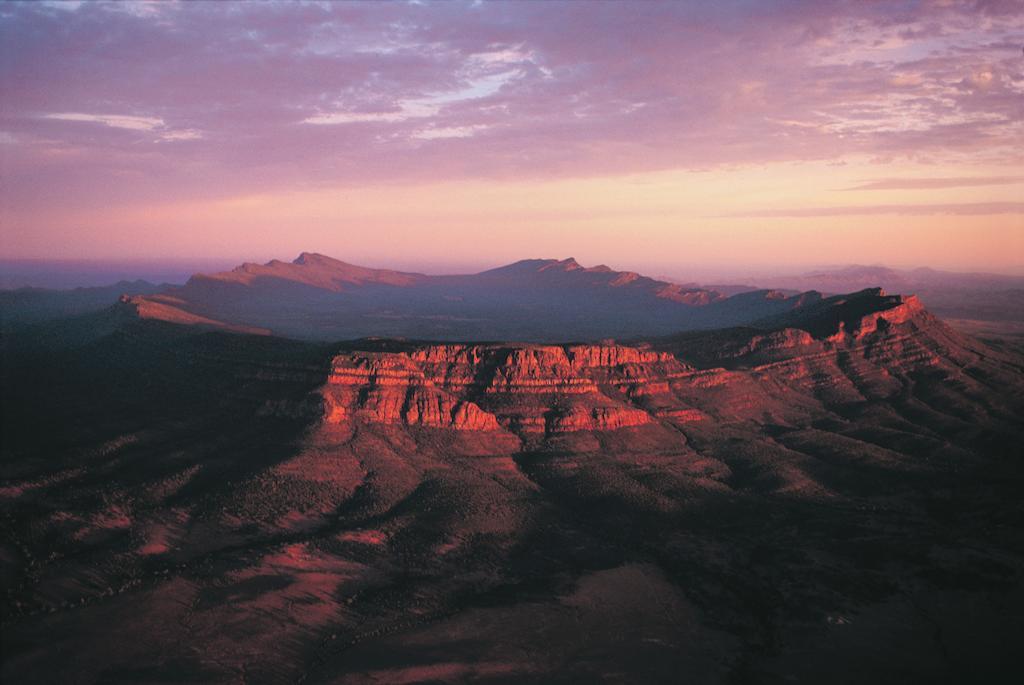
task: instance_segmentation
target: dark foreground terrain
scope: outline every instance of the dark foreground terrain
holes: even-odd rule
[[[1019,647],[1024,641],[1024,422],[1024,359],[955,332],[924,311],[916,300],[866,291],[777,314],[752,326],[615,344],[437,344],[381,340],[312,344],[131,317],[123,307],[5,335],[0,493],[3,682],[10,683],[418,683],[422,682],[849,683],[1021,682]]]

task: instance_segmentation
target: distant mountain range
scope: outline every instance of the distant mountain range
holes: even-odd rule
[[[797,275],[763,275],[750,277],[747,283],[721,285],[715,284],[702,284],[664,275],[660,279],[689,288],[705,288],[726,295],[745,293],[769,287],[785,294],[792,294],[812,290],[828,295],[854,292],[867,288],[881,287],[886,291],[918,295],[930,311],[943,318],[960,320],[960,326],[969,322],[987,322],[1024,323],[1024,276],[999,274],[954,272],[923,268],[899,270],[883,266],[850,265],[833,269],[821,269]]]
[[[306,339],[335,340],[373,336],[445,340],[476,340],[564,341],[660,335],[681,331],[739,325],[778,314],[821,298],[816,292],[791,297],[772,290],[751,291],[729,297],[712,289],[682,286],[601,265],[587,269],[572,259],[531,259],[475,274],[436,276],[360,267],[318,254],[304,253],[291,263],[274,260],[264,265],[246,264],[228,272],[194,276],[183,286],[125,298],[121,305],[141,317]]]
[[[273,334],[308,340],[336,340],[369,337],[396,337],[429,340],[517,340],[537,342],[631,338],[749,325],[819,300],[822,296],[874,288],[919,296],[929,310],[967,330],[987,335],[1016,335],[1024,325],[1024,276],[856,265],[795,275],[760,276],[770,290],[751,284],[704,285],[674,281],[670,276],[650,277],[601,265],[587,268],[573,259],[528,259],[474,274],[434,275],[358,266],[318,254],[304,252],[292,262],[247,263],[225,272],[192,275],[184,286],[125,280],[111,286],[57,290],[34,288],[0,291],[0,321],[5,329],[35,325],[65,317],[98,312],[119,302],[119,313],[238,332]]]
[[[1024,276],[983,273],[950,272],[928,268],[919,268],[902,270],[881,266],[851,265],[830,270],[818,270],[797,276],[771,278],[772,284],[784,288],[815,288],[830,293],[850,292],[868,287],[878,287],[901,292],[923,289],[943,289],[954,288],[977,291],[989,291],[1019,289],[1024,288]]]
[[[121,281],[111,285],[99,287],[83,287],[66,290],[58,290],[28,287],[12,290],[0,291],[0,320],[6,325],[36,323],[69,316],[79,315],[100,310],[108,307],[124,294],[141,295],[158,293],[171,287],[168,283],[158,285],[142,280]]]
[[[444,340],[518,340],[542,342],[638,337],[750,324],[820,300],[822,296],[874,288],[918,296],[929,310],[970,330],[980,330],[967,324],[985,322],[986,331],[1024,326],[1024,277],[982,273],[957,273],[924,268],[905,270],[857,265],[790,276],[761,277],[748,284],[702,284],[615,270],[604,265],[587,268],[572,259],[529,259],[475,274],[438,276],[353,265],[316,253],[303,253],[292,262],[247,263],[227,272],[193,275],[185,285],[156,284],[141,280],[120,282],[110,286],[55,290],[34,288],[0,291],[0,322],[8,328],[101,311],[119,301],[122,314],[223,329],[315,340],[351,339],[370,336]]]

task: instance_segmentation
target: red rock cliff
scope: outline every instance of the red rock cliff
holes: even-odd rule
[[[355,420],[377,423],[470,430],[495,430],[510,428],[519,431],[567,432],[581,430],[610,430],[649,423],[653,420],[648,412],[631,404],[631,399],[655,396],[668,392],[667,380],[687,373],[689,369],[668,353],[615,345],[431,345],[400,352],[350,352],[335,357],[325,390],[325,421],[337,423]]]
[[[328,382],[323,389],[325,422],[337,424],[355,422],[474,431],[512,431],[522,438],[650,426],[665,430],[709,419],[785,421],[787,416],[822,403],[848,403],[888,397],[901,391],[904,375],[936,367],[942,361],[970,355],[969,346],[925,311],[916,297],[900,298],[869,292],[812,312],[813,316],[773,330],[754,331],[739,329],[659,342],[658,347],[613,345],[455,344],[412,346],[396,351],[350,351],[335,356]],[[679,358],[699,360],[703,370],[686,365]]]

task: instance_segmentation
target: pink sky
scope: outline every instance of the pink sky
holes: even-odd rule
[[[3,3],[0,7],[0,193],[3,258],[244,259],[290,258],[306,249],[372,265],[492,265],[527,257],[577,257],[582,262],[645,269],[714,263],[759,266],[862,262],[994,270],[1020,269],[1024,260],[1024,9],[1020,1],[581,3]]]

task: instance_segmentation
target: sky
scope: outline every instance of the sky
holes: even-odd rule
[[[3,2],[0,10],[0,259],[242,262],[293,258],[301,251],[321,252],[354,263],[431,272],[480,269],[529,257],[576,257],[580,262],[679,275],[722,267],[760,269],[858,263],[1012,272],[1024,271],[1024,6],[1022,0],[936,0],[860,2],[738,0],[718,2],[373,2]]]

